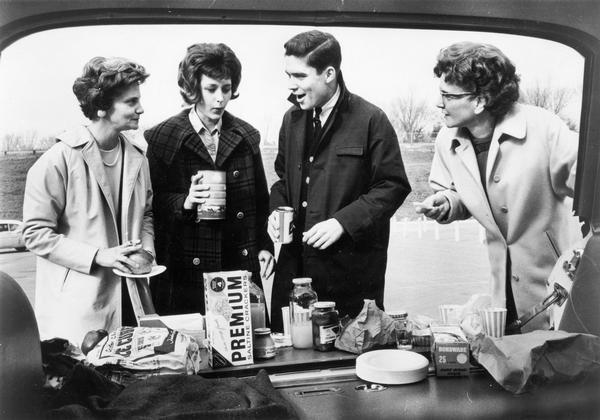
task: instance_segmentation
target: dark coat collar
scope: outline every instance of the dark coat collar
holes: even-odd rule
[[[155,142],[162,147],[156,147],[155,150],[160,151],[161,158],[166,164],[170,164],[184,143],[205,160],[212,163],[212,160],[200,138],[189,121],[189,108],[186,108],[176,115],[171,117],[169,127],[177,127],[177,130],[172,130],[162,129],[163,133],[156,136]],[[236,147],[243,139],[241,127],[241,121],[225,110],[222,119],[222,125],[219,140],[219,147],[215,164],[219,168]]]
[[[337,111],[342,110],[347,108],[350,96],[350,92],[347,90],[341,71],[340,72],[338,78],[338,83],[340,87],[340,96],[336,105],[330,116],[331,119]],[[296,121],[301,118],[308,113],[308,110],[303,110],[299,107],[298,103],[295,98],[295,95],[291,94],[288,96],[288,100],[295,106],[291,111],[293,121]]]

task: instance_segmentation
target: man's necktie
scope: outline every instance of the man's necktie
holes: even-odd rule
[[[313,138],[316,142],[318,140],[322,126],[321,125],[320,114],[322,110],[321,107],[315,107],[314,111],[313,124]]]

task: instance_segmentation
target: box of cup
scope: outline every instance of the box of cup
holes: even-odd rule
[[[222,220],[226,218],[226,171],[209,170],[198,171],[202,176],[199,182],[208,186],[209,197],[205,201],[205,202],[197,206],[197,213],[196,222],[203,220]]]
[[[432,341],[431,353],[435,366],[436,376],[468,376],[470,365],[469,358],[469,344],[464,334],[459,326],[455,325],[431,325]]]

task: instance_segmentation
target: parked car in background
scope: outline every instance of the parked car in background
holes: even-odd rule
[[[18,251],[25,251],[26,249],[22,236],[22,222],[18,220],[0,220],[0,249],[10,248],[14,248]]]

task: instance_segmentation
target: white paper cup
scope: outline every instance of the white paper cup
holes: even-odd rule
[[[481,311],[482,322],[484,330],[487,335],[491,337],[499,338],[503,337],[506,324],[506,320],[507,312],[506,308],[486,308]]]
[[[283,327],[284,331],[283,334],[290,337],[291,333],[290,320],[290,315],[289,306],[286,306],[281,308],[282,314]]]
[[[440,318],[443,324],[452,325],[458,325],[460,322],[460,311],[463,307],[461,305],[453,304],[443,304],[439,306]]]

